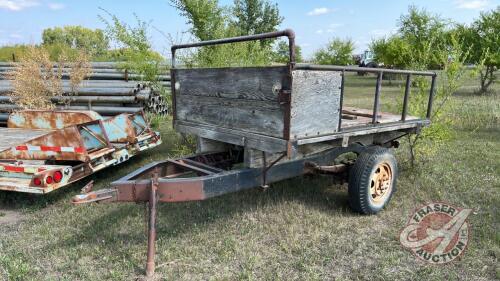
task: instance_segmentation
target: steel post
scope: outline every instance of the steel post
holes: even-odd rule
[[[156,249],[155,245],[156,239],[156,225],[157,207],[158,197],[157,199],[158,179],[158,169],[156,169],[151,180],[151,186],[149,200],[149,212],[148,235],[147,263],[146,266],[146,276],[151,278],[154,274],[155,270],[155,255]]]

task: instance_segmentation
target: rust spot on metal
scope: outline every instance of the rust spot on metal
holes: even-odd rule
[[[80,124],[102,119],[101,116],[92,111],[63,111],[41,110],[25,110],[21,111],[13,112],[9,117],[6,125],[10,128],[41,129],[61,129],[68,126]]]

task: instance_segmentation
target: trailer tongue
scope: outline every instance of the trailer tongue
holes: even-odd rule
[[[343,107],[345,72],[358,72],[360,68],[295,64],[293,30],[173,46],[171,75],[173,100],[174,128],[179,132],[195,135],[197,139],[197,155],[152,163],[112,183],[110,188],[78,195],[72,199],[75,204],[94,202],[149,202],[148,258],[145,275],[151,276],[154,272],[154,260],[156,229],[156,202],[177,202],[203,200],[229,193],[255,187],[267,188],[271,183],[310,173],[333,174],[349,178],[349,203],[355,211],[366,214],[372,214],[381,210],[392,197],[397,174],[396,160],[388,148],[397,147],[399,138],[405,135],[419,132],[422,127],[429,125],[436,74],[432,72],[424,72],[369,68],[362,71],[378,74],[373,106],[371,110]],[[175,66],[175,52],[179,49],[274,38],[284,36],[289,38],[290,60],[287,66],[211,68],[183,69]],[[380,112],[380,99],[383,73],[395,73],[407,77],[401,115]],[[428,111],[426,119],[409,116],[407,112],[412,75],[428,76],[432,81],[429,93]],[[352,151],[357,155],[356,161],[338,162],[339,156]]]

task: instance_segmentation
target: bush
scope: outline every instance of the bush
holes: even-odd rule
[[[313,59],[316,64],[333,65],[349,65],[354,63],[353,56],[352,54],[354,49],[354,42],[349,39],[343,40],[339,38],[334,38],[328,43],[326,47],[319,50],[315,53]]]
[[[417,158],[433,155],[440,146],[452,137],[451,124],[453,120],[450,110],[449,98],[463,85],[464,77],[466,70],[464,64],[467,54],[462,51],[461,43],[452,37],[450,48],[437,53],[436,57],[443,66],[443,69],[438,77],[438,82],[434,96],[433,110],[431,113],[431,125],[423,129],[421,133],[417,135],[409,135],[408,139],[410,150],[410,160],[413,167]],[[425,118],[427,113],[428,93],[430,87],[429,80],[419,76],[414,82],[416,91],[411,93],[409,104],[409,112],[421,118]]]

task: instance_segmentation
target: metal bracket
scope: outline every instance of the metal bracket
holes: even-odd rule
[[[278,94],[278,101],[280,105],[284,107],[283,125],[283,139],[288,140],[290,139],[290,130],[291,108],[291,90],[287,90],[281,89]]]
[[[265,190],[270,186],[267,183],[267,174],[268,170],[278,163],[280,160],[284,158],[287,154],[285,151],[280,157],[275,160],[268,166],[267,165],[266,152],[263,151],[262,154],[263,158],[262,177],[262,183],[261,187]]]
[[[291,90],[287,90],[281,89],[278,93],[278,101],[280,105],[286,105],[291,103]]]
[[[75,204],[81,204],[106,201],[107,202],[114,201],[116,200],[117,190],[113,188],[109,188],[111,189],[103,189],[95,191],[90,192],[85,194],[78,195],[74,197],[73,196],[72,203]]]
[[[342,147],[348,147],[349,143],[349,136],[344,136],[342,139]]]

